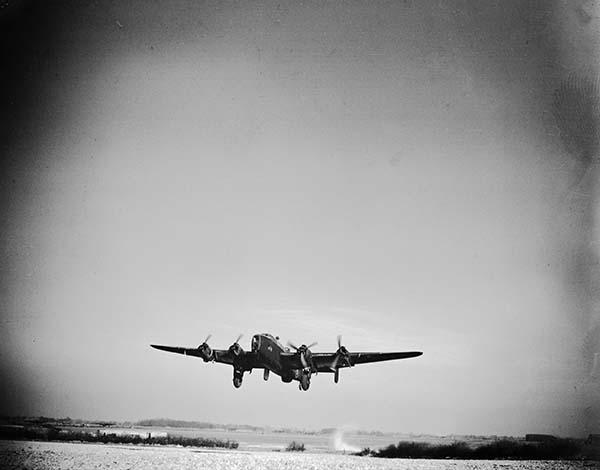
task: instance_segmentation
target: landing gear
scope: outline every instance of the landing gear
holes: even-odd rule
[[[269,369],[264,368],[266,369],[264,369],[263,378],[266,382],[267,381],[269,377],[269,371],[270,373]]]
[[[300,378],[299,382],[299,389],[303,391],[307,391],[309,389],[310,385],[310,372],[305,372],[303,371]]]
[[[337,367],[334,372],[334,383],[336,383],[337,384],[339,380],[339,370]]]
[[[234,369],[233,382],[234,387],[236,388],[240,388],[242,384],[243,380],[243,371]]]

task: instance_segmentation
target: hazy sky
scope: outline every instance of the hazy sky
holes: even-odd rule
[[[3,52],[11,65],[2,94],[4,109],[2,180],[3,210],[0,338],[2,413],[128,420],[156,417],[317,428],[341,425],[395,431],[434,433],[520,434],[536,432],[571,435],[599,432],[598,423],[582,423],[582,414],[596,412],[597,386],[582,379],[581,337],[590,322],[572,274],[575,241],[586,229],[571,185],[579,163],[565,153],[551,110],[555,90],[568,74],[587,73],[595,62],[599,34],[597,2],[448,1],[344,2],[178,2],[119,1],[56,2],[52,7],[17,1],[3,12]],[[423,350],[422,358],[345,369],[337,386],[329,373],[315,377],[308,394],[274,376],[265,384],[260,371],[247,377],[240,391],[232,388],[232,368],[151,350],[149,343],[196,346],[211,332],[213,348],[226,348],[243,332],[242,347],[258,332],[270,332],[297,343],[319,341],[313,351],[335,351],[338,333],[350,351]]]

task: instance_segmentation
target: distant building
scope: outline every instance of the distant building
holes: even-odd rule
[[[527,434],[524,439],[528,442],[551,442],[556,440],[557,439],[555,436],[546,434]]]

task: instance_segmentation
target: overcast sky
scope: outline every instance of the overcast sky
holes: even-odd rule
[[[399,2],[137,2],[63,2],[49,8],[15,1],[1,19],[13,27],[3,50],[13,64],[2,99],[6,102],[2,171],[4,227],[2,234],[0,345],[3,413],[126,420],[156,417],[317,428],[344,425],[389,431],[520,435],[532,431],[574,436],[600,430],[581,416],[597,413],[598,388],[582,372],[582,338],[591,320],[572,270],[577,269],[577,242],[587,230],[581,212],[590,209],[572,191],[579,162],[567,154],[550,111],[557,87],[568,74],[586,74],[597,59],[598,10],[594,2],[450,1]],[[264,384],[260,371],[245,378],[242,389],[233,389],[231,368],[152,350],[149,343],[196,346],[211,332],[213,348],[227,348],[241,332],[243,348],[261,331],[298,343],[319,341],[313,351],[335,351],[338,333],[350,351],[423,350],[422,358],[343,369],[337,386],[329,373],[315,377],[307,394],[273,376]]]

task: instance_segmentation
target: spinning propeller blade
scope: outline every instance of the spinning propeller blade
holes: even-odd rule
[[[351,367],[353,366],[350,360],[350,354],[346,348],[346,347],[342,345],[342,336],[338,334],[337,339],[338,349],[335,354],[335,356],[330,366],[330,370],[331,370],[337,373],[338,366],[339,362],[342,357],[346,360],[347,364]]]
[[[296,350],[297,354],[299,355],[300,361],[304,369],[307,369],[309,366],[306,356],[311,356],[310,348],[318,344],[317,342],[314,342],[309,345],[303,344],[299,347],[294,344],[290,341],[288,341],[287,345]]]
[[[200,344],[197,349],[200,353],[200,357],[202,357],[205,362],[207,362],[212,359],[213,359],[213,352],[211,348],[208,344],[208,342],[212,335],[210,334],[209,333],[203,343]]]
[[[243,350],[239,344],[240,339],[242,338],[243,334],[240,334],[235,341],[229,348],[229,351],[236,356],[238,356],[242,354]]]
[[[208,344],[207,344],[209,340],[212,336],[212,334],[208,334],[206,338],[198,347],[198,349],[204,348],[208,347]]]

